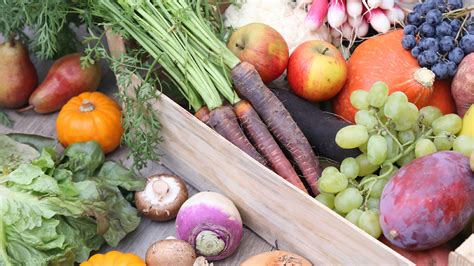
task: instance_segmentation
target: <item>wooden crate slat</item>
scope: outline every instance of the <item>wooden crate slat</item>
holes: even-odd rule
[[[452,266],[474,266],[474,234],[470,234],[472,235],[465,241],[454,251],[450,253],[449,258],[449,265]]]

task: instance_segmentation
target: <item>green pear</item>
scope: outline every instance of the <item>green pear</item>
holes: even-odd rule
[[[27,104],[29,97],[35,88],[38,82],[38,75],[29,57],[28,51],[22,43],[12,38],[0,45],[0,107],[5,108],[18,108]]]

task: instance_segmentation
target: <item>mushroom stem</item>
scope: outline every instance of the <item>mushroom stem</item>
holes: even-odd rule
[[[220,240],[219,236],[215,233],[211,231],[205,230],[199,233],[196,238],[196,249],[201,255],[208,256],[215,256],[221,253],[225,248],[225,243],[221,238]]]
[[[167,182],[166,182],[161,179],[157,179],[159,180],[154,180],[152,187],[154,192],[155,192],[157,197],[161,199],[162,198],[168,194],[170,188]]]

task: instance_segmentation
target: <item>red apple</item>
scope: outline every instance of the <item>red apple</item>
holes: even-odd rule
[[[260,75],[264,83],[268,83],[279,77],[283,73],[287,66],[289,57],[289,53],[287,44],[283,37],[274,29],[266,24],[258,23],[250,23],[240,28],[232,34],[228,42],[227,47],[242,61],[248,62],[254,66]]]
[[[289,60],[287,73],[289,85],[294,93],[299,96],[311,101],[323,101],[328,100],[336,95],[342,88],[345,82],[347,75],[347,68],[345,59],[337,48],[331,44],[324,41],[314,40],[302,43],[294,50]]]

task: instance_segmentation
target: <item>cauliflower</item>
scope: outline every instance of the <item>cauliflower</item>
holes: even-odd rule
[[[331,43],[331,37],[330,32],[326,25],[321,26],[318,30],[311,30],[304,25],[306,14],[305,7],[308,0],[299,0],[295,1],[287,0],[239,0],[240,8],[236,5],[232,5],[228,7],[224,14],[224,19],[225,26],[230,27],[237,28],[253,22],[258,22],[266,24],[272,27],[280,33],[287,42],[290,53],[300,44],[308,40],[323,40]]]

